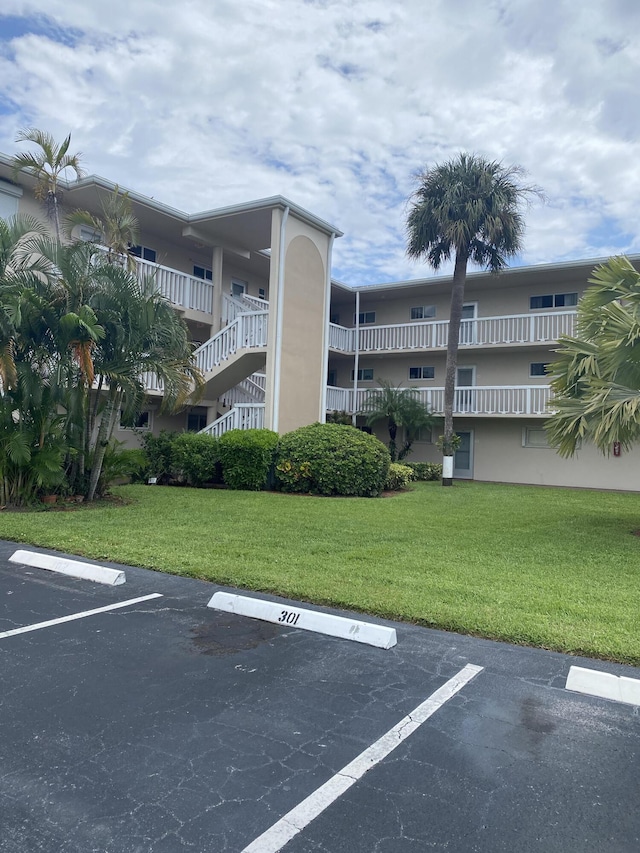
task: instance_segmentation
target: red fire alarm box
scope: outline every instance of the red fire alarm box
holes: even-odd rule
[[[618,458],[621,454],[621,446],[620,442],[614,442],[613,445],[613,455]]]

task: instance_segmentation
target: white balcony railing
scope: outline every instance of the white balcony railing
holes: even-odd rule
[[[237,385],[225,392],[222,399],[225,406],[233,406],[239,403],[264,403],[265,397],[265,375],[256,373],[244,379]]]
[[[137,275],[139,279],[146,277],[152,277],[163,295],[176,306],[186,309],[197,310],[211,315],[213,310],[213,286],[212,282],[200,279],[174,269],[150,262],[139,258],[135,258]]]
[[[252,349],[265,347],[267,343],[268,311],[239,314],[235,320],[194,351],[197,366],[204,374],[209,373],[240,349]]]
[[[269,305],[267,301],[248,296],[244,294],[237,298],[227,294],[223,294],[222,309],[222,321],[223,325],[233,322],[240,314],[250,312],[257,312],[261,313],[268,311]]]
[[[570,335],[574,334],[576,311],[557,312],[489,317],[461,321],[460,346],[474,347],[538,343],[543,344],[557,340],[560,335]],[[443,349],[447,347],[449,321],[427,321],[404,324],[365,326],[359,328],[359,352],[364,353],[390,351],[401,351]],[[355,328],[346,328],[331,323],[329,333],[329,347],[335,351],[350,353],[355,351]]]
[[[549,414],[547,406],[551,398],[551,386],[536,385],[534,386],[477,386],[456,388],[453,414],[463,414],[477,416],[541,416]],[[353,412],[362,410],[368,396],[375,393],[375,389],[358,389],[355,407],[353,388],[343,388],[328,386],[327,391],[327,410]],[[437,414],[442,414],[444,407],[444,388],[416,388],[418,398],[429,410]]]
[[[227,413],[201,430],[201,434],[208,434],[218,437],[233,429],[262,429],[264,426],[264,420],[265,404],[246,404],[238,403]]]

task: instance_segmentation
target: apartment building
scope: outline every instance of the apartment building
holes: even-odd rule
[[[331,253],[338,229],[281,196],[194,214],[183,213],[130,190],[129,196],[140,225],[140,245],[132,248],[139,276],[151,275],[187,323],[207,386],[201,403],[173,416],[159,413],[162,391],[152,376],[146,377],[149,397],[138,426],[143,429],[197,430],[219,435],[231,428],[267,427],[281,433],[324,418],[334,410],[351,413],[360,426],[365,420],[357,414],[380,378],[415,390],[433,412],[442,413],[449,305],[450,276],[353,288],[331,280]],[[499,274],[469,273],[461,333],[454,422],[462,441],[455,457],[454,477],[480,480],[636,490],[640,481],[640,453],[605,456],[586,444],[574,459],[563,460],[547,445],[543,424],[552,398],[544,366],[551,361],[558,336],[573,333],[577,303],[598,260],[509,269]],[[13,176],[9,158],[0,155],[0,217],[25,212],[43,218],[42,208],[33,196],[33,181],[28,175]],[[96,212],[115,185],[95,175],[64,186],[64,208]],[[438,461],[437,429],[420,435],[410,458],[416,461]],[[116,437],[131,444],[138,439],[133,431],[120,428]],[[384,424],[376,432],[385,441]],[[77,238],[93,237],[78,230]]]

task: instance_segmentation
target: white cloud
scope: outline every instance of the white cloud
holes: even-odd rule
[[[638,203],[640,192],[637,82],[640,50],[631,36],[640,20],[640,8],[632,0],[580,5],[564,0],[488,0],[480,6],[471,0],[400,0],[392,5],[378,0],[341,0],[337,2],[192,0],[178,7],[158,1],[5,0],[1,19],[0,68],[6,102],[0,117],[0,151],[13,152],[16,129],[25,125],[41,126],[60,138],[70,130],[88,169],[189,212],[276,194],[284,194],[346,232],[333,251],[336,277],[354,283],[422,276],[427,270],[404,255],[404,218],[415,171],[464,149],[523,166],[548,195],[549,204],[529,210],[524,263],[640,250]]]

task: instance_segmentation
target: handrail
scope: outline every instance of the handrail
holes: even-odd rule
[[[205,374],[211,371],[240,349],[253,349],[267,346],[268,311],[240,314],[228,325],[194,351],[197,366]]]
[[[238,403],[232,409],[200,431],[200,434],[206,434],[218,437],[233,429],[262,429],[264,425],[265,404],[256,404]]]
[[[539,343],[547,343],[557,340],[560,335],[570,335],[574,333],[576,310],[526,314],[505,315],[461,320],[459,346],[488,346]],[[449,321],[442,320],[395,324],[359,326],[359,353],[395,350],[410,351],[416,349],[442,349],[447,347]],[[335,351],[350,353],[355,352],[355,328],[329,324],[329,347]]]
[[[455,387],[454,414],[461,414],[491,416],[521,416],[525,415],[540,416],[550,414],[548,406],[552,398],[551,387],[547,385],[503,386],[469,386]],[[351,414],[361,411],[364,407],[367,397],[376,392],[376,388],[358,390],[356,406],[353,405],[353,389],[327,386],[327,411],[345,411]],[[444,387],[424,387],[414,389],[420,402],[435,414],[442,414],[444,410]]]
[[[213,296],[214,288],[211,282],[190,275],[166,266],[135,257],[136,274],[139,280],[144,276],[149,276],[154,279],[161,293],[175,305],[183,308],[201,311],[210,315],[213,310]]]

